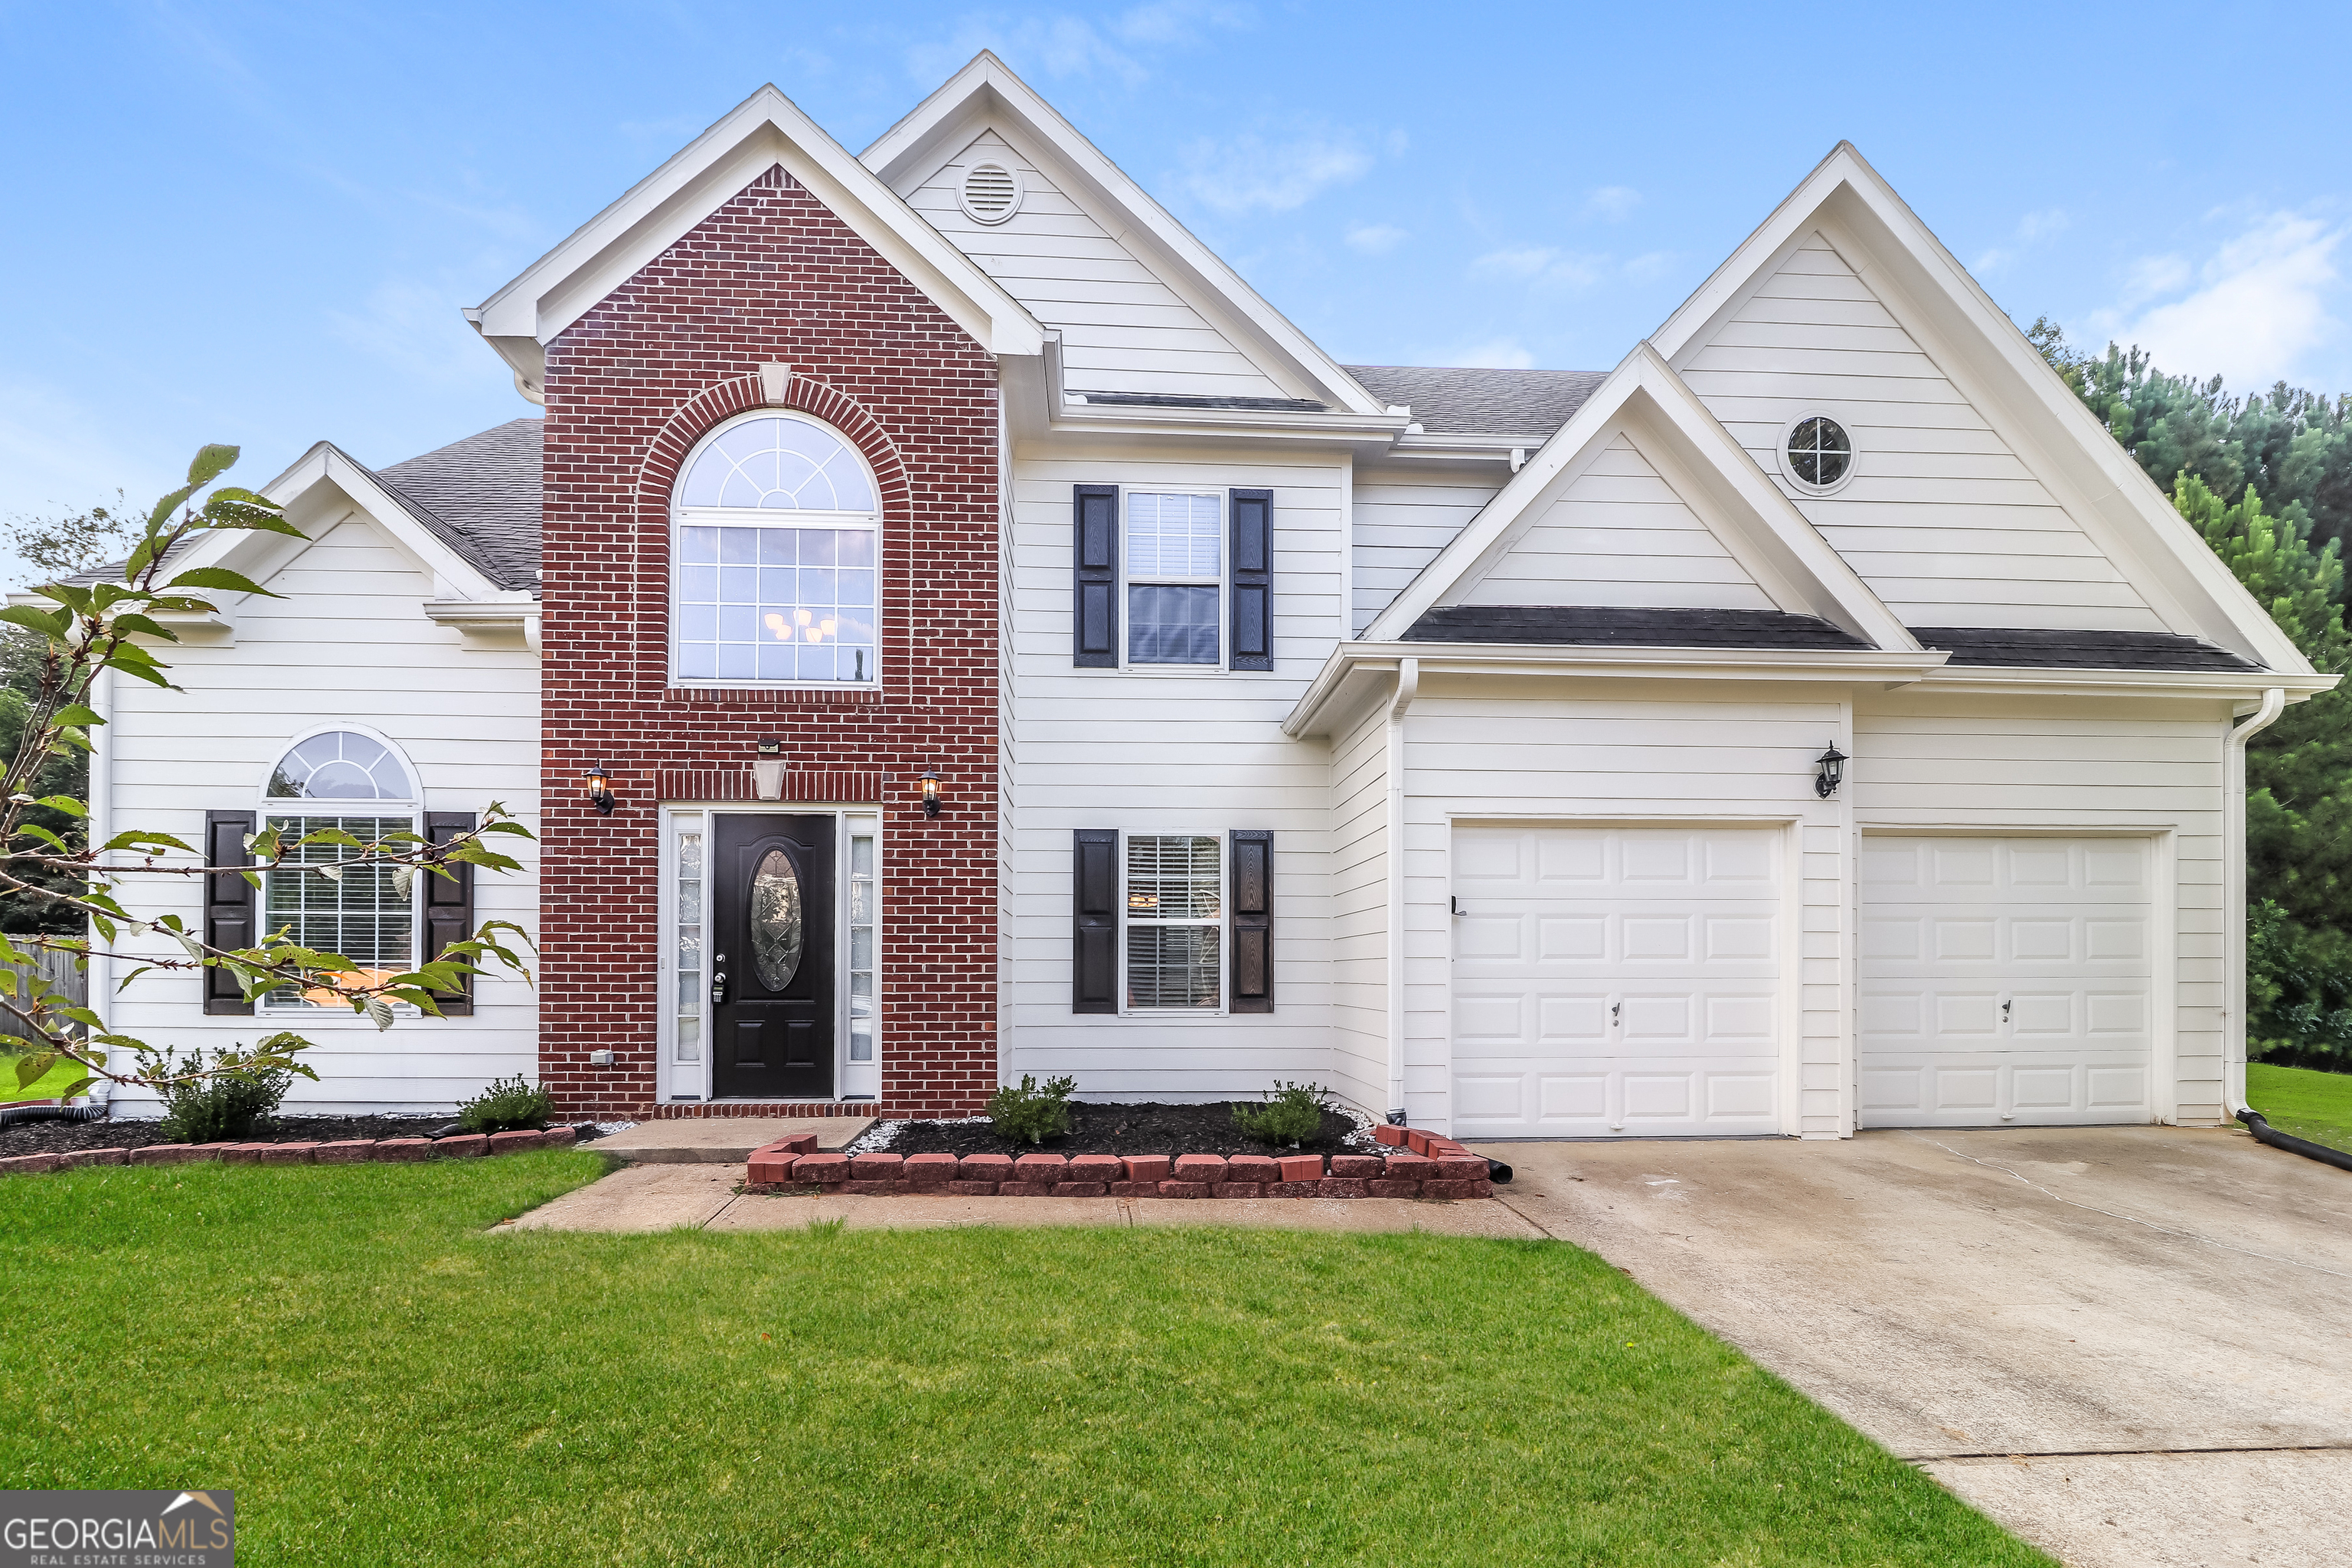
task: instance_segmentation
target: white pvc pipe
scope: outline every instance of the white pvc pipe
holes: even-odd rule
[[[1388,791],[1386,832],[1388,1073],[1390,1121],[1401,1122],[1404,1120],[1405,1036],[1406,1004],[1405,986],[1406,942],[1404,718],[1417,693],[1420,668],[1417,658],[1401,659],[1395,692],[1386,726],[1385,758]]]
[[[2286,701],[2284,689],[2267,689],[2256,711],[2230,731],[2225,742],[2224,829],[2225,872],[2223,921],[2225,965],[2224,1037],[2225,1110],[2231,1115],[2246,1107],[2248,1013],[2246,795],[2246,742],[2279,717]]]

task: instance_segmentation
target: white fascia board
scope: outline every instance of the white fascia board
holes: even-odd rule
[[[1286,319],[992,52],[984,50],[861,153],[861,161],[898,194],[911,192],[983,129],[992,125],[1024,155],[1064,171],[1098,209],[1097,216],[1123,246],[1143,245],[1175,275],[1166,279],[1213,322],[1265,354],[1277,382],[1291,378],[1355,415],[1382,415],[1386,407],[1297,327]]]
[[[1820,227],[1979,407],[1978,411],[2045,481],[2172,631],[2205,638],[2280,673],[2307,673],[2312,668],[2294,644],[2179,514],[2165,495],[2025,339],[2015,324],[1851,143],[1842,142],[1651,337],[1660,354],[1680,370],[1811,229]]]
[[[1363,636],[1369,641],[1402,636],[1425,611],[1446,602],[1491,554],[1506,547],[1521,518],[1559,485],[1593,460],[1617,426],[1629,425],[1650,437],[1646,454],[1782,612],[1818,616],[1886,651],[1914,652],[1919,646],[1904,626],[1685,385],[1652,344],[1638,344],[1591,395],[1375,620]]]
[[[930,298],[988,352],[1001,355],[1034,355],[1042,351],[1043,330],[1024,307],[773,87],[766,85],[466,316],[519,372],[539,373],[514,351],[519,342],[544,345],[773,164],[781,164],[817,199]]]
[[[2251,707],[2269,689],[2283,689],[2290,705],[2333,689],[2345,678],[2336,675],[2247,670],[2194,671],[2078,669],[2039,667],[1998,667],[1947,665],[1922,679],[1921,689],[1956,695],[2185,698],[2205,700],[2225,699]]]
[[[1423,683],[1438,675],[1507,678],[1539,677],[1655,681],[1801,682],[1885,689],[1917,683],[1939,669],[1950,656],[1942,650],[1839,650],[1801,651],[1586,645],[1454,643],[1419,640],[1343,643],[1336,647],[1281,726],[1290,737],[1322,733],[1352,675],[1395,670],[1403,659],[1416,660]]]

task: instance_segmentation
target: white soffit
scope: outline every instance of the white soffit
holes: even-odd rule
[[[1507,545],[1522,518],[1592,460],[1615,431],[1626,428],[1647,458],[1703,520],[1781,612],[1823,618],[1885,651],[1916,652],[1921,645],[1696,397],[1651,344],[1638,346],[1361,635],[1366,642],[1399,638],[1427,610],[1445,603]]]
[[[995,129],[1020,154],[1059,175],[1066,194],[1082,200],[1119,243],[1149,253],[1148,265],[1272,377],[1351,414],[1381,416],[1386,407],[1219,258],[990,51],[983,51],[860,154],[861,162],[901,195],[914,191],[987,129]]]
[[[2200,637],[2282,673],[2310,673],[2307,660],[2096,418],[2024,338],[2019,329],[1850,142],[1842,142],[1657,331],[1650,342],[1679,371],[1811,230],[1818,227],[2026,465],[2051,488],[2067,511],[2174,633]]]
[[[527,382],[538,384],[545,344],[772,166],[780,165],[992,354],[1034,356],[1043,352],[1044,331],[1027,310],[772,86],[765,86],[466,316]]]

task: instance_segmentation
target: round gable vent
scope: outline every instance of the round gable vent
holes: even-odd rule
[[[968,216],[976,222],[992,225],[1003,222],[1018,210],[1024,191],[1017,172],[1000,163],[983,163],[971,165],[965,173],[961,190],[961,205]]]

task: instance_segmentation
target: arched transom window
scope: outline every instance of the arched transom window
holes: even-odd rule
[[[732,684],[872,684],[877,682],[878,513],[874,480],[859,453],[833,429],[799,416],[761,412],[738,419],[709,436],[693,455],[676,490],[674,672],[679,682]]]

